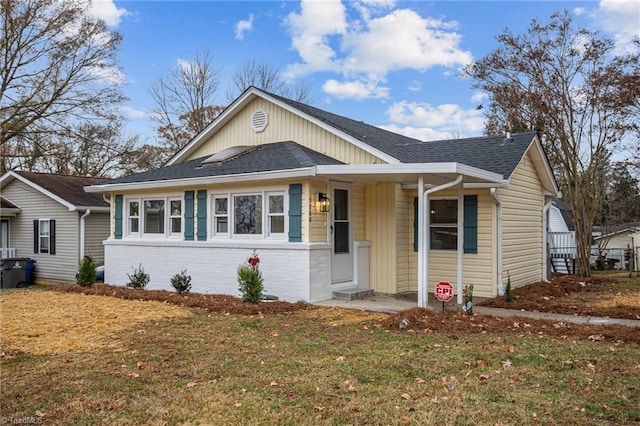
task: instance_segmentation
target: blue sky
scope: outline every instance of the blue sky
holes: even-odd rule
[[[208,51],[213,57],[215,66],[221,67],[218,104],[226,104],[230,76],[249,59],[279,67],[289,82],[305,81],[312,87],[312,105],[339,114],[425,140],[480,136],[484,125],[484,111],[475,107],[486,101],[485,95],[471,89],[471,81],[459,77],[459,71],[465,65],[487,54],[498,45],[494,38],[506,28],[515,34],[525,32],[532,19],[547,21],[553,12],[569,9],[578,24],[615,38],[621,50],[628,48],[630,39],[640,35],[640,1],[605,0],[597,1],[397,1],[390,0],[336,1],[143,1],[93,0],[93,13],[105,19],[112,29],[120,31],[124,37],[119,59],[125,81],[125,93],[131,100],[121,109],[128,120],[127,132],[141,134],[143,142],[153,142],[154,124],[148,117],[153,104],[148,92],[153,82],[183,61],[194,58],[196,54]]]

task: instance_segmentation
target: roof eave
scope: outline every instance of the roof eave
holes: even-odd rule
[[[96,193],[103,193],[119,191],[178,188],[215,184],[235,183],[244,182],[287,179],[294,178],[315,176],[316,172],[315,167],[302,168],[251,173],[247,173],[217,176],[209,176],[193,178],[174,179],[139,182],[123,183],[96,185],[85,187],[85,192]]]

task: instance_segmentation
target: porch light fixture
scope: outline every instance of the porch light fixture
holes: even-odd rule
[[[330,199],[328,198],[326,193],[320,193],[322,192],[318,193],[318,200],[319,208],[320,212],[326,213],[330,211]]]

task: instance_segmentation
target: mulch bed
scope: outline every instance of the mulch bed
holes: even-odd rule
[[[579,340],[585,339],[603,344],[626,342],[640,343],[640,327],[633,327],[618,325],[591,325],[549,321],[518,317],[500,318],[484,315],[467,315],[461,312],[443,311],[436,311],[417,307],[390,316],[381,322],[382,326],[399,332],[436,333],[445,334],[454,340],[462,339],[467,334],[515,333],[521,335],[536,337],[550,337],[562,339]]]
[[[573,315],[589,317],[589,316],[640,320],[640,292],[612,295],[610,289],[613,279],[609,277],[580,277],[572,275],[555,275],[550,282],[540,282],[517,288],[512,290],[513,302],[507,302],[503,296],[483,301],[478,305],[490,307]],[[595,303],[599,300],[611,299],[615,297],[616,303]]]
[[[302,302],[293,303],[278,301],[260,302],[256,304],[246,303],[236,297],[224,295],[214,295],[194,293],[179,294],[175,292],[163,290],[155,290],[135,289],[104,284],[95,284],[90,287],[83,287],[73,284],[66,284],[53,287],[55,291],[115,297],[120,299],[133,300],[156,301],[192,308],[198,308],[210,312],[246,315],[272,314],[289,313],[310,308],[309,304]]]
[[[516,317],[502,318],[475,314],[470,316],[458,311],[446,311],[432,310],[416,307],[381,319],[377,317],[363,318],[362,322],[374,322],[393,331],[446,334],[453,339],[463,338],[464,334],[505,333],[564,339],[586,339],[596,342],[640,342],[640,328],[617,325],[586,325]],[[246,303],[234,296],[191,293],[185,294],[162,290],[141,290],[103,284],[96,284],[88,288],[70,284],[53,287],[55,291],[107,296],[130,300],[157,301],[185,307],[202,309],[208,312],[243,315],[284,314],[302,311],[316,312],[318,308],[303,302],[293,303],[278,301],[261,302],[257,304]],[[640,307],[636,306],[629,309],[614,307],[596,309],[584,307],[573,309],[546,303],[545,297],[552,301],[576,292],[596,291],[607,283],[606,279],[590,278],[587,285],[580,285],[581,279],[574,277],[555,277],[552,284],[539,283],[513,290],[514,302],[506,303],[502,297],[484,301],[481,305],[521,310],[566,313],[574,315],[599,316],[636,319]],[[328,315],[334,315],[333,311],[327,309]]]

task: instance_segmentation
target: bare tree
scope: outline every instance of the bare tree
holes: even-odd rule
[[[0,173],[18,166],[27,166],[31,169],[37,168],[43,159],[43,155],[51,153],[51,136],[64,136],[70,128],[86,125],[104,125],[114,118],[116,105],[124,99],[119,87],[124,82],[116,65],[116,53],[122,39],[119,33],[108,30],[104,21],[88,17],[89,0],[3,0],[0,4],[0,140],[1,146]]]
[[[233,74],[232,79],[232,84],[227,93],[227,98],[229,102],[233,100],[249,87],[253,86],[268,92],[298,101],[298,102],[307,103],[311,102],[311,89],[309,83],[300,82],[291,87],[281,78],[281,70],[279,67],[257,62],[256,60],[248,60],[242,67]]]
[[[571,205],[578,249],[579,274],[590,275],[589,259],[592,229],[599,196],[605,191],[599,183],[609,160],[609,152],[619,152],[637,124],[633,109],[640,95],[640,53],[616,55],[613,41],[598,34],[581,28],[574,28],[570,14],[566,11],[552,15],[548,24],[533,20],[525,34],[514,35],[506,29],[497,39],[501,45],[485,57],[467,67],[464,73],[475,80],[474,86],[490,94],[491,101],[486,132],[494,133],[499,130],[537,130],[542,134],[544,145],[566,200]]]
[[[201,131],[218,115],[222,108],[214,105],[218,89],[221,69],[212,66],[213,58],[209,53],[199,53],[193,59],[183,60],[167,74],[159,78],[149,90],[154,103],[152,110],[152,117],[158,125],[157,132],[161,144],[168,152],[173,153],[179,150]]]

